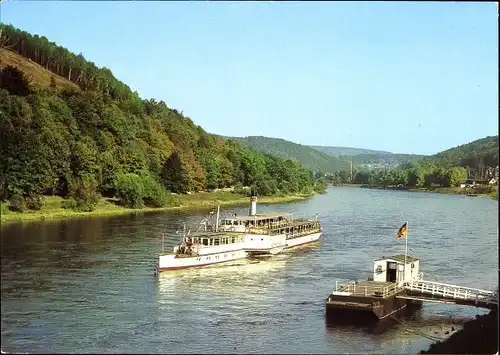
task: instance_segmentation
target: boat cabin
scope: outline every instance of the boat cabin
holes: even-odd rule
[[[185,236],[181,244],[174,247],[174,253],[178,254],[191,255],[198,254],[201,248],[204,248],[241,243],[244,241],[243,235],[233,234],[229,235],[226,233],[215,233],[211,234],[202,234],[190,236]]]
[[[389,257],[383,257],[374,261],[373,272],[373,282],[392,282],[399,283],[413,280],[419,277],[419,260],[420,259],[406,255],[406,265],[405,262],[405,257],[403,253]]]
[[[243,233],[247,231],[252,228],[260,228],[264,229],[275,228],[288,224],[290,220],[288,216],[290,214],[282,213],[270,213],[266,214],[259,214],[247,216],[239,216],[235,215],[231,217],[227,217],[220,220],[219,231],[234,232],[239,232]]]

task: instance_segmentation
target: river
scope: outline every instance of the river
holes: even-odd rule
[[[121,353],[358,353],[415,354],[433,342],[421,334],[444,337],[443,331],[485,312],[472,307],[427,303],[418,311],[383,332],[356,327],[326,326],[324,316],[324,300],[338,280],[366,279],[371,274],[373,258],[404,252],[404,242],[396,239],[395,232],[408,219],[408,253],[420,258],[425,279],[487,289],[497,288],[498,248],[498,201],[463,196],[350,188],[330,188],[327,194],[315,196],[309,200],[285,205],[258,205],[258,211],[292,211],[298,215],[318,215],[323,225],[324,233],[319,244],[256,263],[244,260],[234,265],[177,271],[154,277],[155,253],[161,251],[160,233],[181,228],[182,222],[197,223],[204,216],[200,213],[156,213],[5,225],[1,231],[1,342],[3,351],[38,353],[66,352]],[[170,236],[165,242],[165,248],[171,249],[177,239]],[[247,213],[248,207],[231,209],[240,214]]]

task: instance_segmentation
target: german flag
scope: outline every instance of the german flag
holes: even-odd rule
[[[402,239],[400,238],[406,237],[407,233],[407,222],[405,222],[399,229],[396,235],[397,235],[397,239]]]

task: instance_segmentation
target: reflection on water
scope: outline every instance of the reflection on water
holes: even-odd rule
[[[159,299],[170,298],[177,300],[182,293],[198,293],[203,294],[209,292],[213,295],[220,294],[245,300],[254,297],[265,297],[265,289],[261,286],[264,284],[270,287],[278,287],[277,282],[281,279],[273,275],[283,269],[289,256],[282,254],[275,257],[259,260],[243,259],[215,265],[187,270],[181,270],[160,273],[158,277],[158,293]],[[249,292],[254,286],[257,292]]]
[[[332,327],[324,321],[324,301],[338,280],[366,279],[371,273],[373,258],[403,252],[405,244],[396,240],[395,233],[403,221],[409,220],[408,246],[421,260],[421,268],[428,279],[490,289],[496,288],[498,254],[489,252],[498,250],[497,202],[485,199],[464,199],[457,196],[359,189],[332,188],[328,194],[315,196],[310,200],[289,205],[269,206],[259,205],[259,211],[293,211],[311,217],[317,212],[324,228],[324,234],[318,244],[263,260],[237,260],[229,264],[163,273],[154,278],[155,253],[161,250],[160,233],[181,228],[184,221],[193,226],[204,217],[204,213],[146,214],[2,226],[1,245],[1,274],[2,347],[4,351],[35,352],[182,353],[416,353],[433,342],[421,334],[444,337],[444,332],[485,311],[471,307],[424,303],[422,309],[403,317],[389,328]],[[167,250],[178,242],[178,236],[169,235],[164,242]],[[238,214],[248,213],[245,207],[234,209]]]

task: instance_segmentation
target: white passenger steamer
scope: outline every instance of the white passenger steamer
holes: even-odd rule
[[[199,231],[191,235],[184,233],[181,244],[175,246],[172,253],[160,253],[155,273],[180,269],[205,266],[250,257],[259,257],[275,255],[287,249],[315,242],[320,238],[322,229],[318,218],[312,219],[294,219],[292,213],[272,213],[256,214],[257,198],[252,195],[250,212],[248,216],[238,216],[234,214],[229,217],[221,218],[218,208],[214,227],[207,219],[202,222],[203,231]]]

